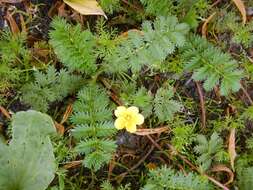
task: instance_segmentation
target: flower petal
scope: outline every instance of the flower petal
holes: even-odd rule
[[[119,118],[115,120],[114,124],[115,128],[117,128],[119,130],[124,128],[125,124],[124,123],[124,119],[120,118]]]
[[[118,106],[116,110],[114,112],[115,116],[118,117],[125,111],[127,110],[126,107],[122,106]]]
[[[133,133],[137,131],[136,124],[132,123],[130,125],[126,126],[126,130],[131,133]]]
[[[139,109],[137,107],[133,106],[132,106],[128,108],[127,107],[127,111],[132,112],[130,113],[138,114],[139,113]]]
[[[141,114],[137,114],[135,118],[136,120],[136,124],[139,125],[140,125],[144,123],[144,116]]]

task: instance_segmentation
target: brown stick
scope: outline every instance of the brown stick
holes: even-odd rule
[[[152,152],[154,150],[154,146],[152,145],[148,152],[133,166],[125,172],[123,173],[122,173],[115,178],[120,180],[116,180],[118,181],[122,181],[122,180],[127,174],[140,166]]]
[[[132,4],[126,0],[122,0],[122,2],[126,4],[130,7],[139,11],[142,10],[140,8]]]
[[[117,93],[111,88],[110,84],[106,81],[107,80],[103,78],[99,78],[99,79],[101,82],[109,92],[108,93],[110,97],[115,103],[115,104],[119,106],[119,105],[123,105],[123,103],[115,94]]]
[[[250,105],[253,105],[253,102],[250,96],[247,91],[244,87],[242,80],[241,82],[241,88],[245,96],[246,96],[250,103]]]
[[[211,9],[212,8],[221,2],[221,0],[217,0],[211,5]]]
[[[201,115],[201,123],[202,129],[205,129],[206,127],[206,112],[204,98],[202,90],[199,82],[197,81],[195,82],[197,89],[197,90],[199,97],[200,101]]]

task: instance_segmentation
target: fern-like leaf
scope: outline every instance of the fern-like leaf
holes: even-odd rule
[[[158,90],[155,96],[154,103],[154,108],[155,114],[158,118],[160,122],[168,121],[172,119],[174,114],[180,110],[182,106],[181,104],[174,100],[172,100],[174,93],[172,87],[165,88],[163,87],[159,89]]]
[[[140,0],[143,5],[144,5],[145,9],[145,11],[149,14],[157,16],[162,15],[164,16],[167,15],[171,14],[171,12],[174,8],[173,1],[169,0]]]
[[[211,136],[209,141],[204,135],[197,135],[196,140],[197,144],[199,144],[194,147],[195,152],[199,154],[200,155],[197,160],[201,167],[201,169],[206,170],[210,167],[213,161],[222,161],[226,160],[228,155],[224,152],[223,147],[223,142],[222,140],[216,132],[214,132]]]
[[[99,3],[104,11],[107,13],[108,13],[112,14],[113,12],[118,10],[120,7],[120,1],[118,0],[100,0]]]
[[[81,154],[85,154],[85,158],[83,162],[85,166],[96,171],[102,167],[106,163],[108,163],[111,158],[112,154],[115,150],[116,146],[115,142],[109,139],[116,131],[112,124],[112,112],[109,108],[109,100],[104,91],[97,86],[93,85],[89,85],[81,90],[78,95],[78,99],[74,106],[74,113],[71,118],[72,123],[77,126],[72,131],[73,135],[80,141],[76,147],[76,151]]]
[[[81,81],[80,77],[72,75],[67,71],[63,69],[58,72],[56,70],[53,66],[49,66],[46,72],[46,73],[38,71],[35,71],[35,81],[24,85],[21,90],[22,92],[22,98],[21,98],[23,102],[31,106],[33,109],[44,112],[47,112],[49,106],[52,102],[56,101],[60,101],[69,94],[72,93],[80,87]]]
[[[53,47],[55,52],[62,63],[67,67],[72,70],[77,70],[84,73],[89,74],[93,74],[96,69],[96,56],[94,50],[96,43],[95,38],[89,30],[82,31],[81,26],[79,25],[73,26],[67,23],[64,19],[57,18],[53,20],[52,25],[53,30],[51,30],[50,35],[50,43]]]
[[[203,178],[202,177],[192,173],[190,173],[186,176],[181,172],[177,172],[172,169],[166,167],[162,167],[162,168],[155,169],[150,171],[148,181],[147,179],[146,185],[141,189],[144,190],[194,190],[199,189],[197,190],[202,190],[215,189],[208,183],[207,179]]]
[[[134,72],[139,72],[144,65],[149,65],[152,69],[156,69],[160,68],[160,64],[165,60],[168,55],[173,53],[177,47],[182,47],[185,42],[185,35],[188,31],[188,26],[183,23],[178,23],[177,17],[172,16],[167,17],[158,17],[153,23],[149,21],[145,21],[142,25],[142,31],[139,32],[135,31],[128,31],[128,38],[120,43],[110,55],[105,58],[108,68],[110,72],[119,72],[126,71],[130,68]]]
[[[192,71],[193,73],[192,78],[196,81],[204,81],[204,86],[205,90],[209,91],[213,89],[216,85],[220,85],[220,90],[222,95],[227,95],[230,91],[235,92],[240,89],[240,80],[243,76],[242,71],[238,69],[238,65],[236,61],[231,58],[229,54],[222,52],[219,48],[215,47],[205,39],[197,36],[190,36],[189,40],[183,48],[183,54],[182,56],[186,64],[185,67],[185,71],[189,72]]]

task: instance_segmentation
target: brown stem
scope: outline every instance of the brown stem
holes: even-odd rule
[[[124,104],[123,103],[116,95],[116,92],[112,89],[110,84],[106,81],[107,80],[101,77],[99,77],[99,79],[101,82],[109,92],[108,93],[110,97],[115,103],[115,104],[119,106]]]
[[[130,7],[139,11],[142,10],[140,8],[132,4],[126,0],[122,0],[122,2],[126,4]]]
[[[192,168],[192,169],[205,176],[212,182],[216,185],[224,190],[229,190],[229,188],[228,188],[224,185],[212,177],[211,177],[208,175],[204,173],[201,173],[197,167],[193,164],[190,161],[177,151],[176,150],[172,145],[168,144],[166,145],[172,150],[173,154],[178,156],[180,158]],[[153,140],[153,138],[149,135],[147,135],[148,138],[155,146],[156,147],[160,150],[162,150],[161,146]]]
[[[196,83],[197,90],[199,97],[200,101],[201,115],[201,123],[202,129],[205,129],[206,127],[206,112],[204,98],[202,90],[199,82],[198,81],[194,82]]]
[[[221,2],[223,0],[216,0],[211,6],[211,8],[215,6]]]
[[[241,88],[245,96],[246,96],[250,103],[250,105],[253,105],[253,102],[250,96],[247,91],[244,87],[242,80],[241,82]]]
[[[116,178],[118,182],[123,180],[124,177],[130,172],[134,170],[140,166],[152,152],[154,150],[154,146],[152,145],[148,152],[143,156],[142,157],[136,164],[126,171],[127,172],[122,173],[116,177]]]

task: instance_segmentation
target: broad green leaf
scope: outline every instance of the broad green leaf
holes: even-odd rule
[[[97,2],[96,0],[63,0],[64,2],[78,12],[83,15],[102,15],[106,18],[107,18],[104,12]]]
[[[12,124],[13,141],[14,140],[23,139],[29,136],[42,136],[44,137],[50,134],[52,134],[56,132],[52,119],[47,115],[36,111],[30,110],[25,112],[24,111],[16,113],[13,117]]]
[[[53,148],[49,138],[48,137],[38,140],[27,140],[21,143],[17,141],[14,143],[12,143],[8,146],[4,145],[4,147],[0,148],[1,151],[0,154],[3,155],[0,159],[0,190],[45,190],[53,179],[56,167],[55,166],[55,159],[53,153]]]
[[[12,125],[13,138],[8,145],[0,142],[0,190],[45,190],[51,182],[53,180],[56,168],[55,162],[55,158],[53,152],[53,148],[51,142],[49,138],[49,134],[54,133],[55,130],[52,119],[48,116],[39,112],[33,111],[28,111],[26,112],[20,112],[14,115]]]

